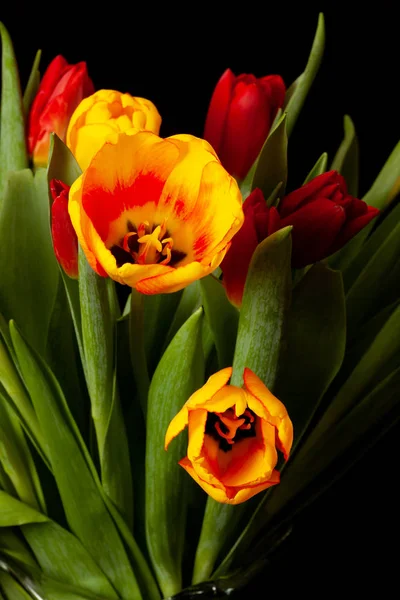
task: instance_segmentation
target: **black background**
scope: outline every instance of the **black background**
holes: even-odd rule
[[[85,59],[96,89],[110,88],[149,98],[155,103],[163,119],[161,136],[190,132],[201,137],[208,104],[215,83],[228,66],[237,74],[245,72],[260,76],[280,72],[288,86],[302,71],[306,63],[320,11],[324,11],[327,34],[326,51],[321,68],[289,143],[289,190],[298,186],[322,152],[327,151],[331,161],[342,137],[343,114],[349,114],[354,121],[360,144],[360,196],[366,192],[400,137],[400,113],[398,88],[400,75],[399,27],[396,2],[382,1],[369,4],[358,2],[282,3],[278,6],[253,0],[227,4],[213,1],[158,6],[150,2],[133,3],[107,2],[103,6],[81,2],[28,5],[18,2],[0,9],[0,17],[13,38],[23,86],[26,82],[36,50],[42,48],[42,71],[56,54],[63,54],[71,64]],[[345,478],[306,512],[295,528],[281,561],[258,582],[264,591],[249,590],[250,597],[264,597],[277,592],[285,598],[289,591],[300,591],[314,597],[342,590],[364,592],[376,587],[382,592],[395,585],[398,556],[398,457],[397,442],[400,427],[396,426],[382,441],[371,450]]]

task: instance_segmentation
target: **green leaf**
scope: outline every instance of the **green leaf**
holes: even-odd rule
[[[254,174],[251,185],[251,189],[260,188],[267,200],[275,189],[277,185],[281,183],[280,195],[284,195],[287,178],[287,150],[286,113],[284,113],[274,129],[270,133],[262,148],[258,157]]]
[[[141,597],[139,589],[122,541],[92,475],[94,468],[89,468],[88,459],[81,451],[82,441],[77,438],[77,428],[70,425],[73,421],[58,383],[51,372],[36,353],[29,348],[12,321],[10,328],[12,340],[25,381],[31,397],[44,435],[48,445],[48,454],[69,525],[102,570],[107,575],[117,591],[125,598],[134,600]]]
[[[53,521],[27,524],[21,527],[22,532],[33,552],[45,576],[50,577],[65,584],[81,587],[83,593],[91,592],[98,598],[106,598],[112,600],[117,600],[119,597],[112,586],[110,582],[91,556],[88,551],[74,535]]]
[[[159,294],[144,296],[143,300],[144,304],[144,329],[145,347],[148,369],[150,377],[152,376],[161,356],[165,339],[183,292],[181,291],[168,294]]]
[[[294,88],[289,100],[284,108],[287,114],[287,135],[289,138],[299,115],[309,91],[317,73],[321,63],[325,44],[325,30],[324,17],[321,12],[319,15],[317,28],[313,43],[307,64],[305,69],[301,76],[296,80]]]
[[[398,189],[400,178],[400,143],[399,141],[379,173],[370,189],[362,199],[369,205],[380,209],[384,208],[395,195],[394,188],[398,191]]]
[[[31,600],[32,596],[25,591],[23,587],[10,575],[4,572],[0,568],[0,598],[4,598],[6,600]],[[1,592],[2,592],[6,595],[4,597]]]
[[[205,313],[211,328],[218,356],[219,369],[232,365],[239,318],[239,312],[229,301],[222,283],[217,279],[211,275],[200,280]]]
[[[37,567],[37,563],[31,551],[21,535],[17,535],[17,530],[19,532],[17,528],[1,527],[0,530],[0,554],[4,557],[8,557],[13,560],[18,562],[18,564],[25,565],[29,567]]]
[[[291,289],[291,227],[287,227],[278,231],[259,244],[252,257],[246,281],[241,309],[233,364],[232,385],[241,386],[244,368],[248,367],[259,377],[269,389],[273,390],[283,341],[285,318],[290,303]]]
[[[284,404],[293,423],[295,445],[301,437],[323,395],[339,370],[344,358],[346,342],[346,320],[344,295],[341,273],[330,269],[322,263],[316,263],[305,275],[294,289],[286,326],[286,339],[285,350],[279,364],[278,376],[274,392]]]
[[[398,306],[389,317],[348,378],[342,386],[318,423],[307,441],[307,445],[321,437],[353,408],[361,399],[365,395],[382,380],[393,360],[398,360],[400,349],[400,306]]]
[[[201,290],[199,281],[194,281],[184,289],[180,299],[180,301],[174,315],[164,342],[162,353],[163,354],[177,332],[191,315],[201,306],[202,302]]]
[[[48,184],[53,179],[59,179],[67,185],[71,186],[74,182],[81,174],[82,172],[77,162],[72,153],[69,149],[55,133],[51,133],[51,138],[47,171]]]
[[[19,421],[9,407],[0,390],[0,461],[5,471],[13,485],[17,496],[24,502],[46,513],[46,506],[36,467]]]
[[[335,170],[342,174],[346,182],[349,194],[355,197],[359,196],[358,195],[359,167],[359,146],[354,125],[349,115],[344,115],[344,138],[339,147],[330,167],[331,170]]]
[[[357,278],[346,294],[346,301],[348,332],[349,338],[353,337],[361,324],[378,312],[384,306],[392,303],[398,296],[398,282],[400,274],[400,221],[396,225],[383,242],[378,247],[366,264]],[[383,236],[379,235],[379,228],[376,234],[378,243]]]
[[[327,163],[328,159],[328,155],[325,151],[320,157],[315,164],[309,173],[304,181],[303,185],[304,185],[316,177],[322,174],[322,173],[326,172]]]
[[[129,316],[129,329],[130,351],[132,370],[138,397],[145,419],[147,414],[147,406],[150,381],[146,357],[145,345],[144,300],[144,295],[133,289],[130,295],[131,305]]]
[[[379,216],[379,220],[367,239],[353,259],[344,270],[343,275],[344,286],[347,293],[356,282],[359,276],[383,245],[398,225],[400,221],[400,202],[397,206],[393,206],[390,210],[386,210]]]
[[[171,420],[179,411],[194,391],[204,383],[204,365],[201,344],[202,323],[203,315],[201,307],[186,322],[178,332],[162,357],[153,377],[150,388],[147,419],[146,468],[146,525],[147,543],[154,569],[162,591],[165,597],[178,593],[182,586],[181,566],[184,544],[190,533],[190,524],[186,522],[189,487],[192,482],[186,472],[178,465],[178,461],[186,455],[187,436],[182,433],[170,443],[167,453],[164,449],[165,434]]]
[[[0,382],[3,389],[2,395],[12,408],[40,455],[45,459],[45,444],[38,420],[31,401],[21,380],[15,362],[11,358],[9,350],[3,341],[2,337],[5,333],[1,314],[0,317],[0,327],[1,331],[0,340]],[[7,326],[7,336],[9,335]]]
[[[6,320],[12,319],[16,320],[24,334],[37,351],[44,355],[51,315],[57,291],[59,271],[52,244],[49,222],[49,207],[45,169],[39,169],[34,177],[29,169],[10,174],[3,203],[0,208],[0,238],[5,251],[0,253],[0,309]],[[27,310],[27,299],[29,299],[29,310]]]
[[[40,77],[39,66],[41,58],[41,50],[38,50],[36,54],[26,88],[25,89],[23,97],[23,107],[25,116],[25,120],[27,121],[31,105],[37,93],[39,87],[40,81]]]
[[[89,264],[83,251],[79,246],[79,284],[83,345],[85,360],[85,373],[91,404],[91,411],[96,433],[102,476],[102,481],[107,493],[119,508],[122,514],[127,515],[128,522],[132,522],[132,480],[126,431],[119,405],[119,400],[115,380],[115,343],[116,317],[110,287],[115,285],[111,279],[98,276]]]
[[[25,503],[9,495],[5,492],[0,490],[0,527],[8,527],[30,523],[38,523],[48,521],[48,517]]]
[[[5,26],[0,21],[0,33],[2,48],[2,76],[1,99],[0,130],[0,201],[4,190],[9,172],[17,171],[28,167],[28,161],[25,137],[25,127],[21,93],[18,68],[11,39]]]

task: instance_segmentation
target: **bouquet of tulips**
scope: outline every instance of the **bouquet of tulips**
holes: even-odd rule
[[[21,94],[18,68],[9,32],[1,23],[0,216],[0,575],[1,600],[159,600],[167,598],[223,597],[237,592],[261,569],[266,568],[305,507],[351,466],[399,418],[400,340],[399,276],[400,272],[400,145],[396,146],[365,196],[358,199],[358,143],[352,119],[344,117],[344,138],[332,160],[323,152],[295,190],[288,179],[288,141],[319,68],[324,48],[324,18],[320,14],[309,58],[303,73],[288,87],[280,76],[235,75],[228,69],[217,83],[208,108],[203,140],[188,133],[160,137],[161,116],[151,100],[108,89],[95,90],[85,62],[72,65],[58,55],[39,76],[40,50]]]

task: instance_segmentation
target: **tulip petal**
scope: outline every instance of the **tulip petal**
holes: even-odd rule
[[[206,118],[204,133],[204,137],[213,147],[218,154],[220,149],[229,105],[231,98],[235,77],[231,70],[227,69],[223,74],[217,84],[212,95]]]
[[[269,111],[265,106],[265,96],[261,87],[256,83],[248,85],[236,85],[226,121],[224,138],[221,153],[223,163],[228,172],[242,179],[244,178],[255,160],[270,130],[271,122]]]
[[[185,404],[183,407],[172,420],[169,425],[165,437],[164,447],[166,451],[170,443],[177,435],[183,431],[188,424],[188,409]]]
[[[205,384],[198,390],[193,393],[186,404],[190,408],[205,408],[205,404],[221,389],[227,384],[232,374],[232,367],[227,367],[210,376]]]
[[[344,209],[340,205],[336,204],[325,198],[318,198],[318,199],[304,206],[287,217],[281,220],[281,226],[285,227],[289,225],[293,226],[292,235],[292,266],[296,268],[300,268],[324,259],[331,253],[331,248],[335,240],[346,220],[346,214]]]
[[[330,254],[332,254],[341,248],[360,231],[373,219],[378,215],[380,211],[374,207],[368,206],[368,210],[366,212],[347,222],[346,223],[339,234],[334,241],[330,248]]]
[[[245,368],[243,376],[245,389],[249,391],[252,396],[260,402],[264,410],[260,409],[260,405],[249,398],[249,408],[259,416],[276,427],[280,447],[287,461],[293,441],[293,426],[284,404],[273,395],[258,377],[258,376],[249,369]]]
[[[306,184],[285,196],[279,203],[279,213],[282,219],[289,216],[295,211],[302,207],[305,202],[309,202],[313,198],[326,186],[330,184],[339,182],[338,173],[335,171],[330,171],[319,175]]]
[[[192,262],[184,266],[173,269],[171,268],[167,270],[164,266],[164,272],[148,277],[142,272],[141,280],[134,283],[128,276],[124,278],[127,284],[135,287],[140,292],[144,294],[169,293],[175,292],[185,287],[194,281],[203,277],[213,272],[218,265],[220,260],[207,267],[197,262]],[[127,265],[127,267],[135,267],[140,268],[136,265]],[[157,265],[145,265],[148,266],[159,266]]]

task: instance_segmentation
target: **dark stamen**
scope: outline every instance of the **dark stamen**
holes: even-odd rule
[[[110,248],[111,252],[115,258],[117,263],[118,268],[127,263],[134,264],[134,259],[129,252],[127,252],[122,248],[119,246],[115,245]]]

